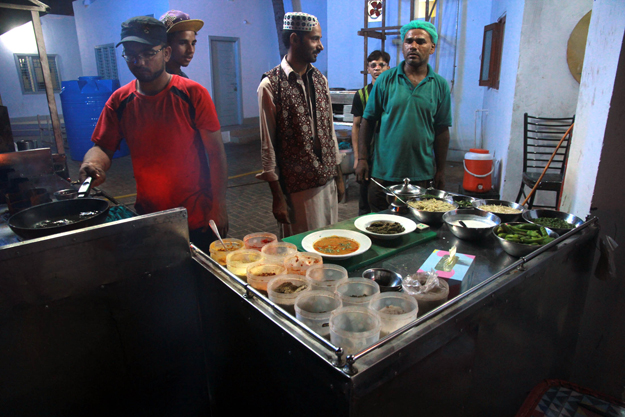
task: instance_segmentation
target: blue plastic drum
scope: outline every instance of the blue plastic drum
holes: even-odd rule
[[[118,80],[105,80],[98,76],[84,76],[77,80],[63,81],[60,95],[71,159],[77,161],[82,161],[86,153],[93,145],[91,137],[105,103],[114,91],[121,86]],[[114,159],[130,154],[126,142],[122,141],[120,148],[114,155]]]

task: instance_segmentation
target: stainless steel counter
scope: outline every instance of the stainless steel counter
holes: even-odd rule
[[[278,415],[305,415],[364,416],[420,414],[429,416],[482,415],[514,415],[533,386],[545,378],[567,378],[571,371],[581,314],[592,266],[597,224],[592,221],[538,253],[519,260],[501,252],[494,240],[477,243],[458,241],[443,226],[437,231],[438,239],[410,249],[376,265],[413,273],[434,249],[447,249],[456,242],[460,253],[476,254],[473,270],[462,285],[462,294],[359,354],[346,358],[338,347],[310,331],[259,294],[200,254],[195,259],[218,279],[199,280],[203,320],[220,335],[219,340],[205,339],[209,350],[209,383],[217,415],[224,415],[242,392],[250,402],[240,405],[245,412]],[[236,372],[219,358],[236,357]],[[268,401],[278,395],[281,401]]]
[[[3,375],[0,392],[0,412],[4,415],[201,415],[226,416],[235,412],[262,415],[400,416],[513,415],[531,388],[544,378],[567,378],[570,374],[592,264],[598,226],[593,221],[553,244],[554,248],[518,262],[492,247],[459,242],[458,251],[477,255],[475,267],[460,296],[364,351],[348,359],[326,339],[322,339],[200,252],[189,251],[186,211],[179,209],[138,217],[0,248],[0,369]],[[415,247],[379,264],[410,272],[435,248],[447,249],[453,240],[448,231],[441,227],[438,240]]]

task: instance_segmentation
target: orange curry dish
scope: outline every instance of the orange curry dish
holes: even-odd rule
[[[313,244],[313,248],[320,253],[331,255],[343,255],[352,253],[358,250],[360,246],[358,242],[349,238],[338,236],[329,236],[318,240]]]

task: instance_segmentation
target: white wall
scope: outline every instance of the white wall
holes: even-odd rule
[[[483,148],[487,149],[498,159],[502,161],[502,172],[506,172],[512,117],[513,104],[516,86],[517,71],[519,63],[520,37],[523,20],[524,3],[516,0],[493,1],[490,16],[490,23],[494,23],[505,14],[506,20],[502,55],[499,90],[487,89],[484,93],[484,100],[482,108],[488,110],[488,115],[485,119]],[[506,181],[506,177],[502,177],[502,184]],[[480,30],[483,35],[483,26]],[[481,40],[479,44],[481,49]]]
[[[566,175],[562,204],[562,209],[583,218],[590,213],[590,207],[595,187],[597,171],[599,165],[607,119],[613,94],[624,94],[613,90],[617,67],[625,30],[625,3],[607,0],[595,0],[589,30],[579,95],[576,111],[576,119]],[[615,193],[623,194],[622,190],[615,189]]]
[[[523,150],[523,114],[526,112],[532,115],[547,117],[569,117],[575,114],[579,91],[579,84],[570,73],[567,62],[567,44],[571,33],[578,22],[593,6],[593,0],[577,0],[573,2],[564,2],[560,0],[545,0],[543,1],[527,1],[523,17],[514,98],[511,116],[510,139],[505,166],[505,182],[502,195],[505,200],[512,200],[516,198],[521,181]],[[555,192],[539,192],[537,196],[536,204],[546,203],[553,204],[555,200]],[[553,24],[555,15],[559,24]]]
[[[3,104],[8,108],[9,116],[13,118],[41,115],[49,115],[49,110],[45,93],[37,94],[23,94],[21,88],[14,57],[14,53],[38,54],[32,23],[29,22],[0,36],[0,88]],[[74,16],[46,15],[41,18],[42,27],[47,54],[58,54],[59,71],[62,81],[77,79],[82,73],[81,59],[78,49],[78,41],[75,29]],[[62,112],[59,95],[55,94],[56,101],[59,113]]]
[[[94,1],[87,6],[83,5],[83,0],[73,1],[74,14],[76,23],[75,27],[79,44],[84,76],[92,76],[97,75],[97,69],[94,50],[96,46],[120,42],[121,23],[131,17],[141,15],[153,15],[158,18],[167,11],[169,2],[165,0],[137,0],[133,1],[119,0]],[[116,48],[118,72],[121,85],[124,85],[134,79],[121,55],[122,47]]]
[[[493,23],[491,17],[491,1],[485,1],[469,4],[465,1],[460,1],[460,11],[455,1],[446,1],[443,13],[446,17],[457,16],[458,25],[457,34],[457,44],[455,56],[455,72],[447,73],[440,70],[441,74],[454,83],[450,84],[452,95],[452,126],[450,130],[450,150],[448,154],[448,160],[460,161],[464,158],[464,154],[471,148],[476,147],[476,135],[478,148],[482,135],[482,125],[481,120],[488,120],[489,115],[478,112],[477,127],[476,132],[476,110],[482,110],[484,98],[487,87],[479,87],[479,78],[483,32],[484,26]],[[442,34],[446,40],[441,46],[452,45],[456,37],[455,28],[443,26]],[[446,65],[447,72],[452,65]]]

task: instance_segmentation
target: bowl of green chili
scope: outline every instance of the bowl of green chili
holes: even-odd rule
[[[492,232],[502,248],[508,255],[519,257],[526,256],[559,237],[557,233],[548,228],[530,223],[520,222],[510,222],[508,223],[502,223],[494,228]]]
[[[530,223],[546,227],[561,235],[581,225],[584,221],[580,218],[569,213],[547,209],[534,209],[530,210],[526,210],[522,215],[523,220]]]

